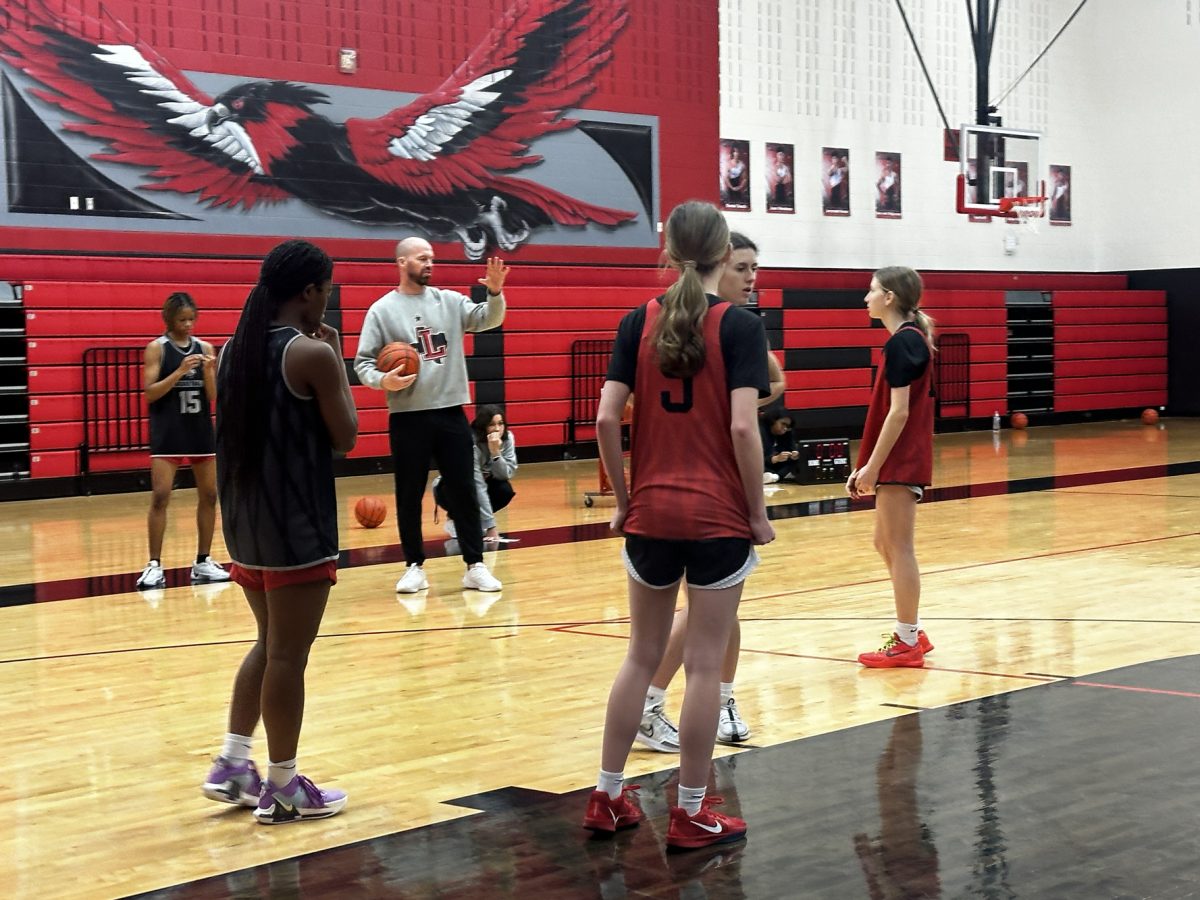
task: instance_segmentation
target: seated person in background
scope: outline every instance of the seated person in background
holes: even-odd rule
[[[764,483],[774,483],[781,480],[792,481],[798,480],[797,468],[800,453],[796,448],[792,418],[784,412],[771,412],[765,418],[765,427],[763,437],[764,459]],[[774,476],[768,482],[768,476]]]
[[[499,535],[494,514],[508,505],[516,494],[509,480],[516,473],[518,465],[513,434],[507,428],[502,410],[493,404],[478,407],[472,426],[475,440],[475,485],[484,540],[498,541]],[[439,506],[443,506],[440,491],[441,475],[433,481],[434,498]],[[454,521],[447,518],[446,531],[452,537],[457,537]]]

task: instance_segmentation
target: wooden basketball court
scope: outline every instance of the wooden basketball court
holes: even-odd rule
[[[646,827],[597,846],[577,824],[597,767],[604,701],[629,631],[618,540],[605,536],[606,504],[582,505],[597,481],[595,460],[523,465],[500,530],[519,539],[487,557],[505,589],[497,596],[459,590],[462,564],[427,510],[429,592],[401,597],[392,590],[401,570],[389,475],[339,480],[344,563],[310,662],[301,770],[351,795],[344,815],[282,829],[257,826],[247,811],[205,801],[198,788],[224,731],[229,688],[254,627],[238,587],[183,584],[194,552],[194,492],[175,492],[163,562],[177,587],[140,595],[132,586],[144,560],[146,494],[5,503],[0,531],[0,720],[3,897],[107,897],[161,890],[172,896],[747,896],[1185,896],[1196,889],[1195,748],[1200,741],[1200,615],[1200,421],[1167,419],[1160,428],[1127,421],[938,436],[935,489],[918,511],[918,552],[924,572],[923,622],[937,648],[923,670],[862,670],[854,658],[892,624],[890,585],[872,546],[870,504],[848,502],[840,485],[781,487],[769,495],[778,535],[746,589],[737,698],[754,734],[745,748],[719,748],[715,787],[751,826],[745,847],[677,860],[662,853],[668,775],[678,758],[635,748],[626,773],[643,785]],[[368,493],[386,498],[390,517],[375,531],[354,525],[352,503]],[[679,684],[668,695],[672,714],[683,696]],[[909,893],[879,892],[906,879]]]

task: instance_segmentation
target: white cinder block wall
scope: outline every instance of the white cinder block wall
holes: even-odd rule
[[[1050,163],[1072,166],[1072,226],[1052,227],[1044,219],[1036,236],[995,218],[988,224],[971,223],[953,209],[956,163],[942,161],[942,123],[894,0],[721,0],[721,137],[751,141],[753,211],[727,213],[730,223],[759,242],[764,264],[772,267],[867,268],[894,263],[941,270],[1102,271],[1197,266],[1200,260],[1192,222],[1200,193],[1200,100],[1192,63],[1200,49],[1200,0],[1123,0],[1088,3],[1045,58],[1000,105],[1005,126],[1042,132],[1042,179]],[[975,67],[963,0],[906,0],[904,5],[951,126],[974,121]],[[1078,0],[1002,0],[991,67],[991,98],[996,98],[1013,83],[1077,7]],[[765,212],[764,144],[768,142],[795,144],[795,215]],[[850,148],[852,214],[846,219],[821,214],[820,158],[822,146]],[[874,217],[875,151],[902,153],[903,218],[895,220]],[[1020,237],[1015,254],[1006,254],[1004,237],[1013,232]]]

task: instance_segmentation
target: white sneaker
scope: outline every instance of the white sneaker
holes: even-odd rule
[[[716,740],[722,743],[731,744],[743,742],[750,737],[751,731],[740,715],[735,698],[730,697],[728,701],[721,706]]]
[[[779,482],[780,478],[776,473],[764,471],[763,476],[763,484],[773,484]]]
[[[403,576],[398,580],[395,590],[399,593],[415,593],[428,588],[429,584],[421,565],[409,565]]]
[[[488,592],[501,591],[502,583],[490,573],[486,565],[481,562],[470,565],[463,577],[462,583],[464,588]]]
[[[165,573],[159,561],[151,560],[143,570],[136,583],[136,588],[140,590],[162,588],[165,584]]]
[[[191,570],[191,579],[193,583],[213,583],[230,581],[230,573],[219,565],[213,562],[210,557],[206,555],[201,562],[194,563]]]
[[[666,717],[663,705],[659,704],[645,709],[635,741],[653,750],[660,752],[674,753],[680,751],[678,727]]]

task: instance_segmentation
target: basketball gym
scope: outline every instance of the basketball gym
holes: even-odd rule
[[[1200,356],[1200,297],[1191,210],[1199,176],[1184,150],[1197,128],[1191,74],[1200,10],[1191,0],[1146,4],[1053,0],[388,0],[376,4],[303,0],[11,0],[0,14],[0,90],[6,178],[0,181],[0,768],[0,895],[16,898],[474,897],[559,898],[1184,898],[1200,893],[1196,749],[1200,742]],[[195,333],[219,348],[231,337],[264,255],[285,238],[311,239],[336,261],[327,322],[340,331],[349,369],[367,307],[395,285],[394,244],[415,234],[436,248],[434,284],[482,298],[485,255],[510,264],[505,323],[466,341],[473,405],[500,404],[517,442],[516,494],[484,556],[502,591],[462,591],[458,547],[425,503],[428,591],[395,593],[402,570],[383,394],[351,381],[360,424],[357,447],[337,464],[340,570],[308,665],[303,768],[350,799],[330,820],[260,828],[247,809],[209,802],[199,789],[224,732],[232,675],[254,638],[254,621],[236,584],[192,584],[198,492],[183,466],[169,502],[161,589],[139,590],[151,496],[142,357],[168,294],[187,291],[200,308]],[[760,248],[753,303],[787,378],[783,399],[804,455],[801,478],[763,487],[777,536],[745,587],[736,695],[750,738],[717,746],[708,790],[750,825],[745,841],[671,854],[664,843],[679,758],[635,745],[625,771],[647,816],[640,827],[600,840],[579,826],[596,775],[607,694],[630,637],[629,606],[610,489],[596,461],[595,410],[618,321],[664,289],[660,228],[671,208],[692,197],[711,201]],[[934,482],[917,509],[923,625],[937,645],[921,669],[864,669],[855,658],[892,627],[892,583],[873,545],[874,501],[845,493],[886,332],[867,318],[863,299],[875,269],[896,263],[920,270],[938,338]],[[519,77],[531,108],[476,119],[452,141],[422,120],[474,89],[481,99]],[[667,693],[667,713],[677,722],[683,674]],[[219,524],[212,559],[228,564]]]

